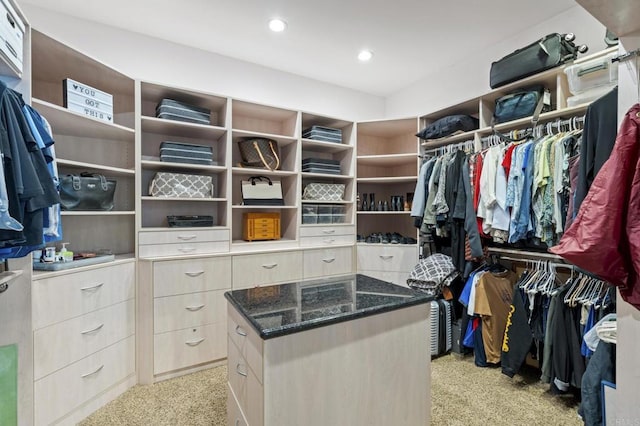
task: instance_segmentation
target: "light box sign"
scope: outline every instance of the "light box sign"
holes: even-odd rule
[[[68,78],[63,81],[63,93],[64,107],[72,111],[97,119],[111,123],[113,123],[113,97],[112,95],[87,85]]]

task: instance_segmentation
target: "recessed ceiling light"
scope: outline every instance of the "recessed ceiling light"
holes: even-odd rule
[[[358,55],[358,59],[363,62],[366,62],[372,59],[373,55],[373,52],[369,50],[361,50]]]
[[[274,18],[269,21],[269,27],[272,31],[276,32],[280,32],[284,31],[287,27],[287,23],[283,20],[278,18]]]

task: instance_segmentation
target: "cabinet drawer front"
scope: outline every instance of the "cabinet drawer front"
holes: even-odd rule
[[[353,273],[353,250],[350,246],[332,249],[308,250],[304,250],[304,279],[309,278]]]
[[[395,246],[389,245],[381,246],[368,246],[358,245],[357,250],[358,270],[389,271],[409,273],[414,267],[418,261],[417,247],[413,246]]]
[[[333,246],[338,245],[353,244],[355,243],[355,239],[353,235],[333,235],[329,236],[305,237],[300,237],[300,245],[303,247],[310,247]]]
[[[272,284],[282,282],[298,280],[302,278],[302,251],[294,251],[290,252],[284,252],[264,254],[246,255],[233,256],[233,289],[252,287],[257,285]]]
[[[363,271],[358,271],[358,273],[372,277],[384,281],[389,282],[405,287],[409,288],[406,282],[409,275],[409,273],[407,272],[377,271],[365,270]]]
[[[195,293],[157,298],[154,299],[154,331],[156,334],[161,333],[225,321],[226,315],[224,291],[214,291]]]
[[[228,349],[228,364],[227,364],[229,384],[237,400],[240,410],[244,414],[249,425],[262,425],[263,421],[264,401],[263,386],[258,380],[254,373],[248,366],[246,361],[240,354],[237,347],[231,341]]]
[[[135,330],[135,303],[132,299],[127,301],[75,318],[40,329],[34,332],[34,379],[36,380],[134,334]]]
[[[133,298],[135,293],[135,262],[110,266],[33,281],[32,288],[33,328],[37,329]]]
[[[348,235],[354,237],[356,233],[354,225],[343,226],[327,225],[329,226],[319,227],[320,226],[306,227],[304,226],[300,227],[300,237],[328,237],[342,235]],[[354,239],[350,240],[354,242]]]
[[[154,262],[153,270],[154,278],[154,296],[159,297],[205,291],[227,289],[231,287],[231,257],[219,257],[217,258],[210,258],[175,260],[162,261]]]
[[[51,423],[97,395],[135,372],[135,337],[131,336],[121,341],[35,382],[34,386],[35,424],[40,425]]]
[[[240,408],[239,403],[229,384],[227,382],[227,426],[248,426],[248,424],[244,415],[244,414]]]
[[[227,355],[226,326],[224,322],[159,334],[154,336],[154,373],[158,374],[182,368],[189,367],[223,358]]]
[[[210,241],[208,242],[189,242],[174,244],[162,244],[140,245],[139,248],[139,257],[144,258],[170,256],[180,256],[198,254],[207,254],[225,252],[229,251],[229,241]]]
[[[229,229],[208,229],[200,230],[189,228],[190,229],[178,230],[157,231],[139,232],[139,244],[144,245],[164,244],[183,243],[209,242],[216,241],[229,241]]]
[[[237,348],[241,357],[247,361],[249,367],[254,373],[261,384],[263,377],[263,368],[262,345],[263,341],[258,334],[238,312],[232,306],[228,305],[227,331],[230,340]]]

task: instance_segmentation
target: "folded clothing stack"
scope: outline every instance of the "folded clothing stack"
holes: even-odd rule
[[[303,131],[302,137],[306,139],[328,142],[338,143],[342,143],[342,130],[328,127],[318,126],[312,126],[304,130]]]

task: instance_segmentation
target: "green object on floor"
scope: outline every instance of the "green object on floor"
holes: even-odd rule
[[[0,426],[13,426],[17,425],[17,374],[18,364],[17,360],[18,354],[17,346],[16,344],[0,347]]]

